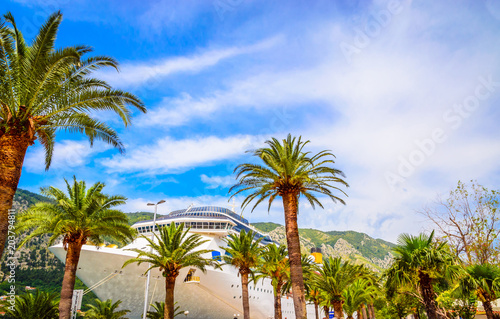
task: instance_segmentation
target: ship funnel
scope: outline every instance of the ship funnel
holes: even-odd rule
[[[312,249],[311,247],[311,254],[314,258],[314,262],[318,264],[322,264],[322,255],[321,248],[317,247],[313,247]]]

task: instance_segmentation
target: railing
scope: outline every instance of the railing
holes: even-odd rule
[[[184,279],[184,283],[200,283],[200,277],[196,276],[189,276],[189,275]]]

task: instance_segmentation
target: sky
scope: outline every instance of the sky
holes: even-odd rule
[[[500,3],[491,0],[475,1],[411,1],[407,0],[341,1],[261,1],[239,0],[174,1],[7,0],[0,4],[3,13],[11,10],[25,38],[32,39],[50,14],[60,9],[64,16],[56,43],[58,47],[85,44],[94,47],[93,55],[109,55],[120,61],[120,72],[104,69],[93,75],[118,88],[132,92],[143,100],[148,109],[147,115],[134,111],[132,126],[124,127],[113,113],[95,114],[117,130],[126,148],[125,155],[100,141],[91,148],[85,137],[58,132],[52,167],[44,171],[43,149],[38,143],[28,149],[19,187],[38,193],[43,186],[64,187],[64,178],[106,183],[106,193],[125,195],[129,201],[122,208],[124,212],[153,211],[145,204],[163,199],[167,202],[157,207],[161,215],[193,204],[231,207],[227,190],[235,183],[234,169],[238,164],[257,161],[246,151],[265,146],[264,142],[271,137],[285,138],[289,133],[311,141],[306,148],[313,153],[329,149],[336,157],[334,167],[343,171],[350,188],[343,188],[348,196],[337,193],[347,204],[343,205],[319,196],[325,208],[312,209],[303,198],[299,207],[298,227],[325,230],[353,230],[394,242],[401,233],[416,234],[431,227],[419,213],[439,196],[445,197],[460,181],[474,180],[491,189],[498,189],[500,174],[500,112],[497,106],[500,101]],[[269,221],[284,224],[283,207],[277,201],[269,211],[264,204],[252,213],[247,208],[242,214],[252,222]],[[238,214],[243,197],[238,195],[236,202]]]

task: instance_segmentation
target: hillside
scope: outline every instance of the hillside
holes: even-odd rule
[[[357,263],[363,263],[375,270],[379,271],[388,267],[392,258],[390,251],[394,244],[380,239],[374,239],[366,234],[353,231],[333,231],[325,232],[313,229],[299,229],[301,245],[304,252],[309,252],[312,247],[321,247],[324,258],[331,256],[335,257],[339,256]],[[268,223],[254,223],[253,226],[262,231],[268,233],[273,240],[281,244],[286,244],[285,227],[279,224],[267,222]]]

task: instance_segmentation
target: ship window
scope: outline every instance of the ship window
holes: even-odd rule
[[[197,227],[198,229],[202,229],[202,222],[197,222]]]
[[[203,222],[203,229],[208,229],[208,222]]]
[[[220,222],[216,222],[215,225],[215,229],[221,229],[221,223]]]
[[[210,229],[214,229],[215,227],[214,228],[214,223],[212,222],[209,223],[210,226],[209,227]]]

